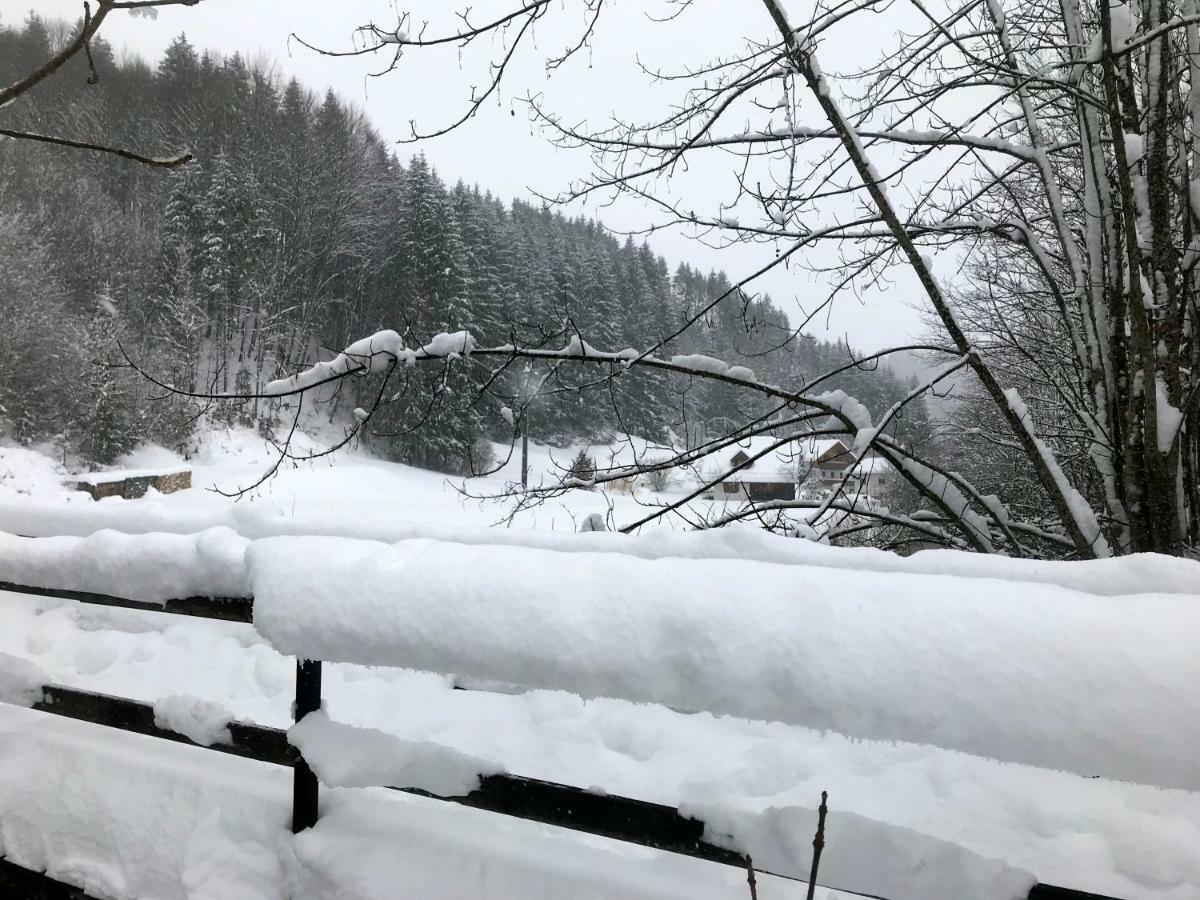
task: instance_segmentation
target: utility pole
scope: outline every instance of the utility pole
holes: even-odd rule
[[[521,457],[521,483],[523,488],[527,488],[528,484],[528,439],[526,423],[522,420],[521,429],[522,442]]]

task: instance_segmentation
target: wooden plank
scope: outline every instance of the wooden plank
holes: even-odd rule
[[[148,704],[120,697],[80,690],[59,685],[48,685],[43,689],[44,699],[34,704],[36,710],[166,740],[199,746],[185,735],[156,725],[153,707]],[[293,765],[296,754],[288,742],[286,732],[250,723],[230,722],[231,743],[215,744],[205,748],[233,755],[286,766]]]
[[[745,856],[703,841],[703,822],[680,815],[674,808],[626,797],[589,792],[577,787],[506,774],[482,777],[480,789],[461,797],[443,797],[416,789],[392,787],[402,792],[538,822],[743,868],[746,864]],[[36,710],[196,746],[188,737],[155,725],[152,706],[140,702],[51,684],[45,688],[46,699],[34,706]],[[288,743],[285,731],[255,724],[234,722],[230,726],[232,742],[204,748],[281,765],[294,765],[298,755]]]
[[[318,819],[319,787],[318,778],[301,755],[296,754],[294,759],[292,832],[297,833],[315,825]],[[307,715],[319,711],[321,706],[322,676],[322,662],[298,659],[296,663],[295,696],[293,707],[294,721],[299,722]]]
[[[47,588],[0,581],[0,590],[22,594],[72,600],[83,603],[228,621],[251,623],[253,619],[253,598],[202,597],[198,596],[165,600],[161,602],[133,600],[110,595],[65,589]]]
[[[703,840],[704,822],[681,816],[677,809],[632,798],[591,792],[572,786],[506,774],[482,776],[480,788],[463,797],[443,797],[414,788],[390,788],[406,793],[591,834],[745,869],[746,857]],[[45,687],[45,698],[34,709],[172,741],[199,746],[184,735],[156,726],[151,705],[127,699],[54,685]],[[294,766],[299,756],[288,743],[286,731],[250,723],[230,723],[231,742],[204,748],[285,766]],[[1039,883],[1031,889],[1027,900],[1121,900],[1113,897]],[[90,900],[83,893],[0,893],[0,895],[50,900]],[[306,674],[307,681],[298,687],[297,700],[304,691],[306,705],[311,706],[313,682]],[[45,889],[79,890],[55,882]],[[12,877],[43,876],[23,870]],[[4,871],[0,871],[0,887],[6,886]]]
[[[1051,885],[1038,883],[1029,891],[1028,900],[1122,900],[1118,898]]]
[[[0,897],[16,900],[97,900],[78,887],[55,879],[45,874],[22,867],[0,856]]]

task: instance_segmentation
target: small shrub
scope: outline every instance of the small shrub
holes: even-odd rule
[[[649,471],[644,474],[645,482],[650,489],[656,492],[664,492],[674,481],[674,473],[669,469],[664,468]]]
[[[567,476],[568,479],[575,479],[585,482],[591,481],[595,476],[596,469],[594,459],[587,454],[586,449],[581,449],[575,457],[568,471]]]
[[[496,463],[496,455],[492,442],[485,438],[479,438],[473,442],[470,448],[470,466],[472,475],[479,475],[491,471]]]

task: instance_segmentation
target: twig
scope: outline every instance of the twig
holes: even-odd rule
[[[89,75],[87,79],[87,84],[92,85],[98,84],[99,76],[95,66],[90,43],[90,36],[84,39],[83,46],[89,71]],[[83,33],[88,35],[91,16],[90,4],[85,0],[84,5],[84,20]]]
[[[751,900],[757,900],[756,880],[752,857],[746,856],[747,868],[747,881],[749,886],[750,896]]]
[[[814,900],[820,858],[824,845],[824,832],[827,809],[827,792],[821,791],[821,803],[818,810],[818,823],[813,842],[814,849],[807,894],[807,900]]]
[[[28,132],[5,128],[0,128],[0,136],[23,140],[28,140],[71,148],[106,153],[154,167],[165,168],[172,168],[186,164],[194,158],[190,151],[172,158],[158,158],[148,157],[126,149],[32,132]]]

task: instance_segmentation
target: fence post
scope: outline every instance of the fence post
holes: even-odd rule
[[[318,817],[318,779],[301,755],[297,752],[294,770],[292,832],[296,833],[315,825]],[[319,711],[321,704],[322,661],[297,659],[296,670],[295,700],[293,706],[294,721],[299,722],[307,713]]]

